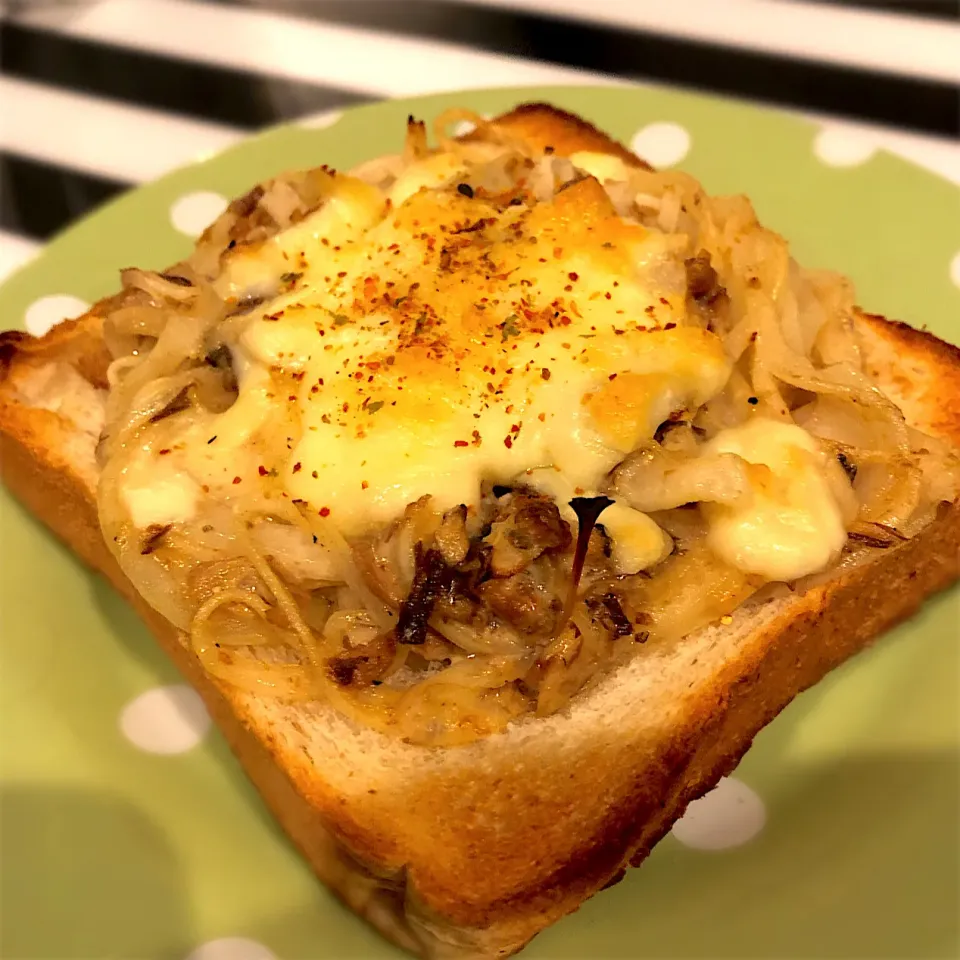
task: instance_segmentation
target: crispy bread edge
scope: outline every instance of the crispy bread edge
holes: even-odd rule
[[[274,762],[272,749],[241,723],[234,709],[196,664],[172,629],[140,600],[101,540],[91,493],[60,452],[72,427],[55,414],[18,405],[0,383],[0,466],[7,486],[85,560],[109,578],[128,597],[191,684],[197,688],[240,761],[283,826],[320,876],[348,905],[400,945],[428,956],[505,956],[523,946],[537,932],[622,875],[628,862],[638,864],[689,804],[735,766],[758,731],[792,699],[960,574],[960,506],[954,504],[912,542],[807,594],[786,616],[756,633],[738,660],[729,664],[653,762],[623,775],[634,784],[624,800],[607,812],[603,833],[586,839],[561,870],[509,898],[496,898],[494,878],[464,875],[460,890],[434,888],[421,864],[410,864],[413,885],[406,890],[376,877],[377,844],[362,844],[366,869],[331,836],[355,833],[356,821],[344,810],[342,825],[331,821],[331,804],[324,803],[325,819],[307,797],[316,797],[317,782],[303,782],[300,771],[284,771]],[[960,352],[926,333],[870,315],[861,319],[878,339],[908,355],[927,371],[941,401],[942,416],[931,427],[960,445]],[[102,383],[104,352],[98,336],[102,303],[83,319],[61,325],[40,341],[12,333],[0,337],[0,379],[20,365],[36,365],[58,358],[75,365],[91,382]],[[604,149],[619,155],[625,150],[582,121],[542,104],[529,104],[504,117],[518,135],[565,152],[577,149]],[[473,895],[467,908],[461,899],[465,888],[492,896]],[[539,838],[520,836],[518,850]],[[406,918],[413,913],[422,919],[411,929]],[[393,850],[383,860],[393,873]]]
[[[580,151],[591,151],[612,154],[625,162],[629,166],[653,169],[644,159],[640,158],[623,145],[578,116],[543,102],[527,102],[519,105],[509,112],[496,118],[496,124],[540,151],[551,148],[560,156]],[[464,138],[472,140],[472,134]]]

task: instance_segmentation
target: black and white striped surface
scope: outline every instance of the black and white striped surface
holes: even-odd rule
[[[5,0],[0,0],[0,213],[0,278],[31,257],[45,240],[116,193],[224,147],[264,125],[378,98],[501,85],[627,81],[697,89],[769,104],[816,117],[822,124],[859,134],[960,185],[960,5],[956,0],[468,0]]]

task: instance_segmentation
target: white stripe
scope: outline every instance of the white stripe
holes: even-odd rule
[[[946,22],[882,12],[839,8],[833,4],[778,0],[473,0],[475,4],[527,10],[584,21],[647,30],[668,35],[762,52],[950,82],[960,82],[960,26]]]
[[[91,6],[66,10],[36,9],[18,17],[18,21],[76,37],[290,79],[340,87],[377,96],[398,97],[482,87],[575,82],[599,79],[600,75],[475,51],[453,44],[404,37],[263,11],[201,3],[190,0],[103,0]]]
[[[0,281],[4,280],[17,269],[32,259],[41,248],[41,245],[20,235],[0,231]]]
[[[152,179],[172,169],[223,149],[242,137],[242,132],[231,128],[79,94],[37,84],[0,76],[0,102],[3,106],[0,128],[0,148],[39,160],[122,181],[138,182]]]
[[[444,90],[530,83],[604,81],[597,75],[565,70],[532,62],[465,51],[452,45],[418,41],[249,10],[204,5],[186,0],[103,0],[84,7],[32,8],[20,21],[74,36],[322,84],[334,84],[378,95],[407,96]],[[0,98],[8,90],[0,132],[0,146],[15,141],[22,153],[126,180],[141,180],[227,146],[240,136],[240,131],[0,78]],[[950,140],[907,133],[888,128],[862,127],[887,150],[952,181],[960,183],[960,146]],[[650,10],[659,10],[659,23],[665,30],[672,23],[670,10],[685,9],[685,22],[672,26],[693,36],[699,28],[689,23],[692,0],[672,0],[672,4],[651,4],[643,0],[591,0],[590,10],[599,18],[631,25],[650,25]],[[713,0],[707,7],[738,5],[742,17],[747,7],[781,6],[768,0]],[[571,13],[583,0],[547,0],[554,10]],[[862,17],[866,14],[829,8],[829,15]],[[509,0],[514,5],[535,6],[541,0]],[[784,6],[807,11],[811,4],[793,2]],[[837,124],[837,118],[811,117],[824,124]],[[903,18],[880,17],[901,27]],[[70,156],[65,156],[63,143],[70,143]],[[823,28],[824,21],[806,22]],[[914,26],[909,19],[906,37]],[[696,2],[700,14],[707,8]],[[505,4],[508,0],[482,0]]]

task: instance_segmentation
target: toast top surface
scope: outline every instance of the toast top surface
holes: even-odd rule
[[[681,728],[703,712],[730,664],[758,654],[766,642],[807,611],[817,611],[829,591],[814,588],[801,599],[772,600],[759,611],[741,611],[730,625],[700,633],[676,650],[628,664],[578,701],[575,711],[510,727],[506,733],[455,751],[428,752],[357,728],[326,708],[291,707],[254,697],[235,696],[235,707],[273,748],[279,761],[358,853],[388,873],[414,863],[415,889],[436,908],[460,913],[466,923],[511,897],[511,891],[535,889],[570,863],[571,850],[599,831],[606,812],[630,793],[630,770],[636,769],[646,743],[654,753],[667,731]],[[912,425],[955,443],[959,441],[956,351],[919,332],[864,315],[858,320],[870,372],[902,407]],[[15,344],[8,386],[33,365],[42,367],[55,358],[79,366],[85,378],[101,384],[103,375],[98,319],[92,316],[71,327],[60,329],[40,344]],[[591,150],[604,148],[601,135],[539,105],[516,114],[523,121],[535,120],[534,132],[520,133]],[[470,879],[472,905],[454,902],[452,891],[474,853],[501,864],[499,875]],[[535,831],[545,854],[532,877],[530,863],[511,854],[526,830]],[[421,813],[427,804],[469,812],[455,827],[446,816],[434,819]],[[517,829],[501,842],[490,837],[490,822],[513,818]],[[446,842],[457,847],[458,855],[439,863],[431,855]],[[546,820],[557,822],[556,835],[541,833]],[[569,783],[557,783],[556,770],[569,770]],[[583,803],[583,790],[595,791],[596,803]],[[910,375],[903,376],[903,357],[910,357]],[[350,764],[341,763],[346,749],[352,757]]]

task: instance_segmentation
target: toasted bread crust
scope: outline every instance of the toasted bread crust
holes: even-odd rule
[[[70,363],[93,383],[102,383],[106,370],[98,307],[81,320],[61,325],[40,341],[20,335],[0,337],[0,466],[8,487],[86,561],[109,578],[133,603],[166,651],[198,692],[271,810],[317,872],[351,907],[400,945],[430,957],[504,957],[642,860],[685,809],[736,765],[757,732],[799,693],[960,575],[960,504],[945,505],[936,521],[911,541],[882,553],[797,596],[745,633],[722,665],[680,697],[669,723],[658,737],[624,727],[608,738],[574,731],[581,702],[574,702],[570,716],[534,722],[561,731],[559,746],[537,736],[492,738],[471,748],[456,748],[449,762],[427,748],[381,744],[375,749],[398,758],[396,772],[347,771],[345,737],[369,744],[329,712],[300,717],[286,710],[269,713],[258,703],[213,684],[172,627],[147,606],[121,572],[100,536],[91,486],[64,453],[73,427],[59,415],[23,406],[15,389],[18,377],[52,360]],[[867,359],[914,423],[960,446],[960,351],[907,326],[865,314],[860,319]],[[638,163],[632,155],[581,120],[542,104],[528,104],[499,119],[519,136],[563,152],[601,149]],[[306,756],[302,746],[323,725],[337,726],[326,765]],[[907,360],[914,375],[901,377],[887,361],[891,352]],[[491,827],[493,823],[511,823],[509,837]]]
[[[625,146],[576,115],[542,102],[527,102],[519,105],[508,113],[497,117],[496,122],[499,127],[508,131],[540,151],[551,148],[559,155],[565,155],[579,151],[592,151],[614,155],[630,166],[653,169],[644,159],[638,157]]]
[[[6,377],[14,364],[36,366],[56,360],[71,365],[92,385],[103,388],[107,387],[106,374],[111,358],[102,338],[102,315],[108,310],[114,297],[97,303],[88,313],[79,318],[67,320],[57,325],[45,337],[37,338],[23,332],[14,330],[0,331],[0,377]]]
[[[960,384],[957,379],[960,368],[960,348],[941,340],[924,330],[917,330],[904,323],[860,311],[859,318],[860,327],[870,332],[871,338],[865,345],[865,370],[873,378],[882,376],[887,394],[900,406],[909,422],[924,422],[928,432],[955,441],[960,435]]]

